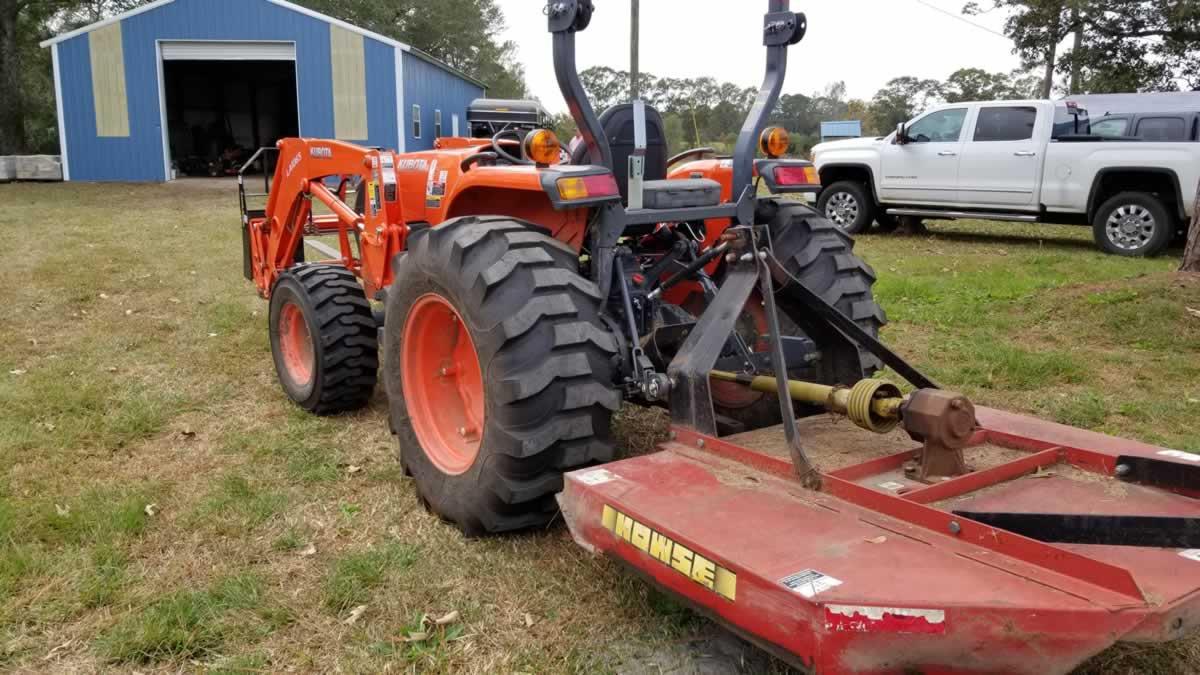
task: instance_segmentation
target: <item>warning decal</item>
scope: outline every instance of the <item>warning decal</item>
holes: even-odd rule
[[[811,598],[822,592],[841,585],[842,581],[812,569],[808,569],[791,575],[781,580],[781,584],[806,598]]]
[[[946,631],[946,619],[945,610],[841,605],[830,604],[825,607],[825,628],[832,631],[859,632],[874,632],[940,634]]]

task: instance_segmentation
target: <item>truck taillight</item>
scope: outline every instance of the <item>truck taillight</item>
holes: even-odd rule
[[[811,166],[779,166],[774,168],[774,175],[776,184],[783,186],[808,185],[819,185],[819,179],[815,167]]]
[[[560,196],[563,201],[574,201],[602,197],[609,197],[619,195],[619,190],[613,174],[602,174],[579,177],[559,178],[557,184]]]

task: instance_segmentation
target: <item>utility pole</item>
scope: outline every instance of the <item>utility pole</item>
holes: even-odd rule
[[[631,100],[638,100],[640,96],[639,50],[640,32],[640,0],[631,0],[631,50],[630,83]]]

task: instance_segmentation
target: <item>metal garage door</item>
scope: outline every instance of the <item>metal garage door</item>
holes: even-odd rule
[[[218,60],[294,61],[296,57],[295,43],[289,42],[197,41],[163,41],[161,47],[163,60],[213,61]]]

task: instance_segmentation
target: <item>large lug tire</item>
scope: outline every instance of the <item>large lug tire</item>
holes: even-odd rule
[[[1106,252],[1129,257],[1147,257],[1159,254],[1169,245],[1176,232],[1177,223],[1160,200],[1152,194],[1137,192],[1120,193],[1103,203],[1096,213],[1093,222],[1093,232],[1096,243]]]
[[[376,385],[378,368],[377,325],[360,283],[348,269],[333,265],[300,265],[281,274],[271,293],[269,317],[270,339],[275,366],[283,391],[301,408],[318,415],[329,415],[360,409],[368,403]]]
[[[835,227],[848,234],[857,234],[867,231],[875,220],[877,208],[867,186],[857,181],[839,181],[824,189],[818,197],[817,208]]]
[[[612,461],[615,452],[609,423],[622,400],[613,383],[618,341],[599,317],[599,288],[578,273],[578,254],[533,225],[500,217],[467,217],[412,235],[409,250],[394,261],[395,281],[387,296],[384,372],[393,431],[397,435],[401,462],[415,480],[421,498],[436,512],[472,536],[546,525],[558,511],[554,495],[562,489],[563,472]]]
[[[871,267],[853,252],[854,240],[807,205],[765,201],[760,211],[771,231],[774,254],[790,275],[776,275],[776,292],[780,308],[780,330],[785,335],[810,337],[823,355],[815,364],[789,364],[789,377],[835,385],[851,385],[883,368],[878,358],[847,341],[841,333],[811,318],[811,314],[795,298],[789,288],[795,284],[794,277],[852,319],[872,336],[878,337],[880,328],[887,323],[885,311],[875,302],[872,290],[876,275]],[[747,402],[744,397],[738,406],[732,406],[715,388],[722,383],[714,383],[714,407],[717,413],[739,422],[749,431],[781,422],[781,413],[777,395],[761,394]],[[802,416],[823,412],[818,407],[796,406],[796,412]]]

